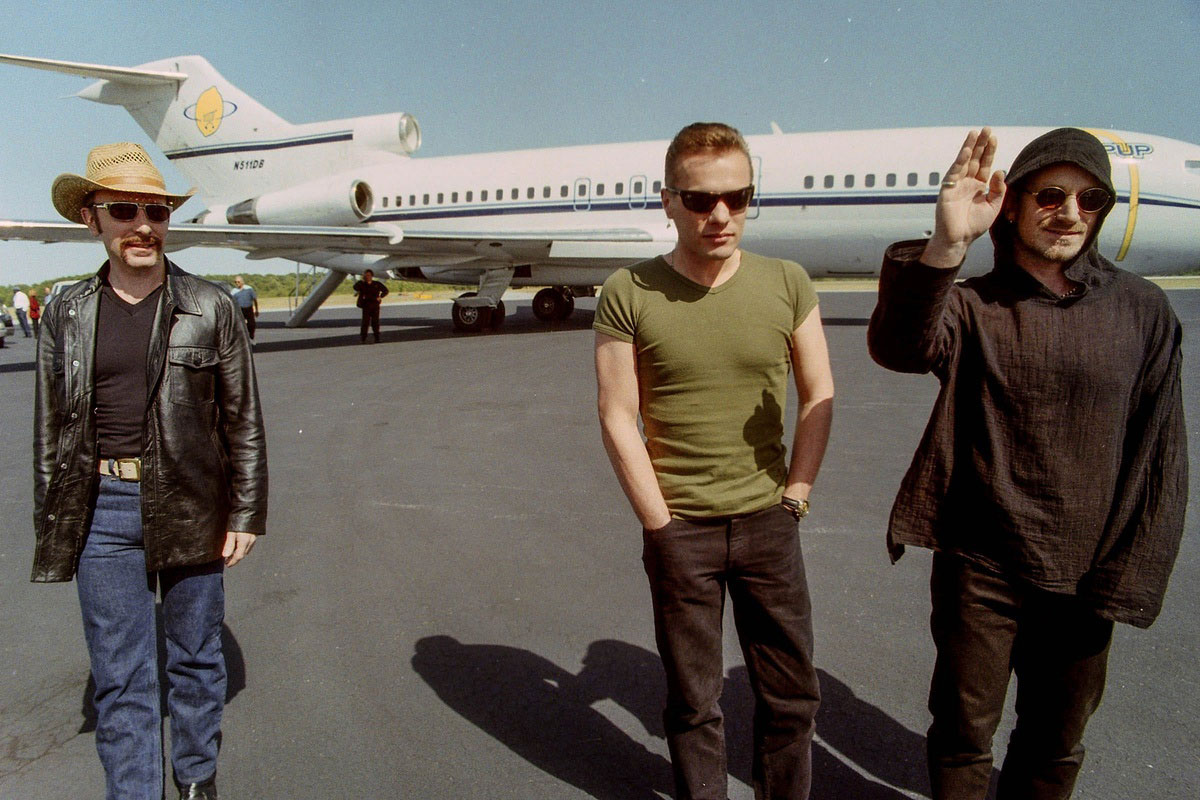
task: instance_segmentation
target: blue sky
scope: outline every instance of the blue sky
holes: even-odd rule
[[[1084,125],[1136,130],[1200,143],[1200,4],[1193,0],[1159,0],[1123,4],[1107,2],[1017,3],[1012,10],[993,2],[673,2],[493,3],[375,2],[309,3],[41,2],[0,0],[0,52],[128,66],[174,55],[201,54],[231,81],[290,122],[306,122],[393,111],[412,112],[422,125],[424,143],[418,157],[547,146],[668,138],[681,126],[697,119],[720,119],[749,134],[766,133],[774,120],[787,132],[924,125]],[[82,172],[86,151],[95,144],[125,139],[146,143],[174,189],[186,185],[123,110],[71,98],[88,80],[0,64],[0,219],[57,219],[49,199],[49,185],[58,172]],[[103,255],[97,246],[0,243],[0,282],[42,281],[95,269]],[[239,253],[194,249],[177,255],[182,266],[197,272],[291,271],[291,262],[245,262]]]

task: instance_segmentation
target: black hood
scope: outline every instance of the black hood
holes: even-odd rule
[[[1066,269],[1072,272],[1067,276],[1082,281],[1083,275],[1076,275],[1074,267],[1082,262],[1092,263],[1107,262],[1096,250],[1095,240],[1107,216],[1116,203],[1116,194],[1111,178],[1111,163],[1103,144],[1092,134],[1077,128],[1059,128],[1041,135],[1025,146],[1014,160],[1005,180],[1009,194],[1022,191],[1027,178],[1039,170],[1057,163],[1075,164],[1090,174],[1110,192],[1110,202],[1097,213],[1096,222],[1087,241],[1077,257]],[[995,264],[997,268],[1012,264],[1011,252],[1015,226],[1002,211],[991,227],[990,233],[995,249]]]

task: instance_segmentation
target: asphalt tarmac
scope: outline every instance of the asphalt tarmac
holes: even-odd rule
[[[455,335],[446,302],[385,307],[383,343],[359,345],[355,309],[323,309],[306,329],[286,329],[282,311],[261,316],[256,359],[268,430],[271,482],[269,531],[246,562],[227,572],[226,654],[230,678],[219,779],[222,798],[586,798],[636,800],[670,797],[671,781],[660,716],[664,692],[640,554],[640,533],[600,445],[591,361],[593,300],[582,300],[570,321],[547,326],[534,320],[527,300],[515,300],[499,334]],[[927,418],[937,386],[933,377],[892,374],[871,363],[864,345],[872,292],[821,294],[837,387],[834,432],[803,535],[824,698],[815,750],[815,799],[894,800],[929,796],[924,766],[925,697],[934,655],[927,628],[929,553],[915,550],[891,566],[882,543],[887,512]],[[30,449],[33,395],[32,343],[16,334],[0,352],[0,799],[101,797],[104,778],[95,753],[88,666],[73,584],[29,584],[32,550]],[[1099,800],[1200,797],[1200,616],[1194,612],[1200,578],[1199,503],[1200,464],[1200,290],[1168,292],[1185,326],[1185,389],[1193,469],[1188,528],[1162,615],[1149,631],[1117,626],[1105,699],[1086,732],[1088,753],[1075,797]],[[749,799],[751,694],[731,621],[727,617],[725,698],[733,799]],[[999,764],[1012,720],[1011,699],[995,745]]]

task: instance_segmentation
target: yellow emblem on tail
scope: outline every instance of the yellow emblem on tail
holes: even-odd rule
[[[194,114],[197,126],[203,136],[208,137],[218,130],[222,122],[224,110],[224,100],[215,86],[202,93],[196,102]]]

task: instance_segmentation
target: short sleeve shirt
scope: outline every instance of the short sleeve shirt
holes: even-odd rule
[[[595,330],[634,345],[639,386],[640,411],[650,459],[672,516],[698,518],[749,513],[778,502],[787,480],[786,449],[782,440],[793,333],[817,304],[817,296],[805,271],[795,262],[767,258],[743,251],[739,268],[729,280],[717,287],[704,287],[677,273],[661,256],[617,271],[604,283],[593,326]]]

